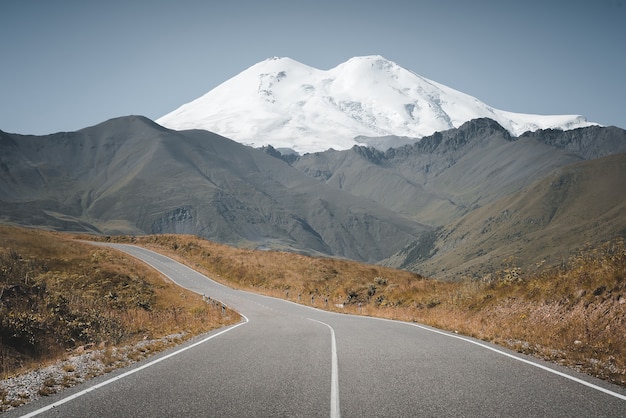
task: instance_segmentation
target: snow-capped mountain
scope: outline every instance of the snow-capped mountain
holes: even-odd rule
[[[330,70],[320,70],[300,63],[289,58],[271,58],[256,64],[218,86],[204,95],[158,119],[157,123],[175,130],[205,129],[251,146],[271,145],[277,148],[291,148],[300,153],[322,151],[331,148],[339,150],[366,143],[366,137],[394,136],[420,138],[436,132],[458,127],[471,119],[486,117],[493,119],[514,135],[545,128],[558,128],[566,130],[595,124],[578,115],[537,115],[516,113],[495,109],[473,97],[418,75],[380,56],[354,57]],[[385,148],[385,141],[375,140],[376,147]]]

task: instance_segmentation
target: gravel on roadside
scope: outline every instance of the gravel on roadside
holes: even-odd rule
[[[184,340],[184,334],[174,334],[159,339],[145,340],[133,345],[118,347],[107,347],[81,346],[76,349],[65,358],[51,365],[26,372],[0,381],[0,413],[10,410],[45,396],[59,392],[65,388],[74,386],[96,376],[101,375],[144,359],[153,354],[180,343]]]

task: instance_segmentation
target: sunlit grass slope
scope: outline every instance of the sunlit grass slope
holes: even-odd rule
[[[0,226],[0,376],[6,376],[47,361],[57,359],[80,347],[123,345],[174,334],[182,334],[182,339],[239,320],[239,316],[230,310],[227,316],[203,301],[201,296],[180,288],[149,267],[133,258],[114,250],[77,241],[65,234],[4,226]]]

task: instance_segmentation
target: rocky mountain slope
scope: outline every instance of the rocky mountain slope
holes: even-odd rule
[[[206,131],[197,130],[179,132],[168,130],[143,117],[125,117],[111,120],[73,133],[62,133],[45,136],[26,136],[0,133],[0,218],[5,222],[67,230],[93,231],[107,234],[126,233],[190,233],[221,242],[253,247],[286,249],[374,262],[391,255],[427,228],[370,200],[347,194],[326,186],[265,153]]]
[[[432,277],[466,277],[479,278],[487,276],[505,267],[518,267],[530,271],[541,265],[557,265],[588,245],[594,247],[604,242],[617,238],[626,238],[626,188],[623,183],[626,176],[626,153],[621,153],[593,160],[584,161],[556,169],[546,176],[518,192],[513,193],[477,209],[423,236],[388,260],[384,264],[418,271]]]
[[[480,277],[512,264],[526,268],[545,263],[556,264],[584,245],[596,245],[606,240],[626,236],[626,189],[623,185],[626,147],[626,131],[613,127],[590,127],[567,131],[543,130],[514,137],[491,119],[478,119],[467,123],[459,128],[437,133],[414,144],[382,152],[358,146],[346,151],[330,151],[305,155],[294,161],[293,166],[327,184],[356,195],[370,198],[387,207],[435,227],[382,264],[408,269],[440,278]]]
[[[626,132],[618,128],[592,127],[567,131],[555,130],[544,130],[513,137],[501,126],[491,119],[478,119],[469,122],[456,129],[436,133],[414,144],[388,150],[384,152],[357,146],[345,151],[329,151],[304,155],[291,162],[295,168],[327,184],[355,195],[369,198],[391,209],[433,226],[441,226],[475,209],[518,190],[545,176],[557,168],[584,160],[626,151]]]

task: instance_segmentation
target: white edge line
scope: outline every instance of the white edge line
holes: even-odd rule
[[[111,383],[126,377],[151,366],[206,342],[223,334],[247,323],[249,319],[243,315],[244,321],[201,340],[167,355],[161,357],[134,369],[128,371],[118,376],[112,378],[62,399],[54,403],[22,416],[23,418],[32,417],[54,408],[107,385]]]
[[[384,318],[368,317],[369,318],[403,324],[415,327],[452,338],[455,338],[484,348],[513,359],[533,366],[573,381],[599,391],[623,400],[626,400],[626,396],[586,381],[551,368],[517,356],[482,343],[462,336],[451,334],[447,332],[417,324],[403,321],[397,321]]]
[[[195,347],[234,329],[249,322],[249,319],[244,315],[240,313],[244,321],[230,327],[190,345],[138,367],[129,371],[69,396],[51,404],[22,416],[20,418],[27,418],[35,416],[75,399],[88,393],[103,387],[115,381],[119,380],[158,363],[169,358]],[[116,246],[110,246],[105,244],[103,245],[115,248],[128,254],[134,257],[158,271],[167,277],[179,286],[184,288],[172,278],[154,266],[148,263],[144,260]],[[334,332],[333,334],[333,346],[334,344]]]
[[[332,314],[351,316],[356,318],[371,319],[396,323],[412,326],[453,338],[459,339],[469,343],[477,345],[500,354],[560,376],[612,396],[626,401],[626,396],[602,387],[548,367],[523,358],[519,357],[479,342],[462,336],[451,334],[447,332],[413,323],[399,320],[395,320],[371,316],[357,315],[330,311],[302,304],[289,300],[263,295],[263,296],[285,301],[302,307],[325,313]]]
[[[340,410],[338,374],[338,358],[337,354],[335,333],[333,328],[329,324],[310,318],[306,318],[312,321],[325,325],[330,329],[331,335],[331,348],[332,354],[331,377],[331,383],[330,416],[332,418],[341,418]]]

